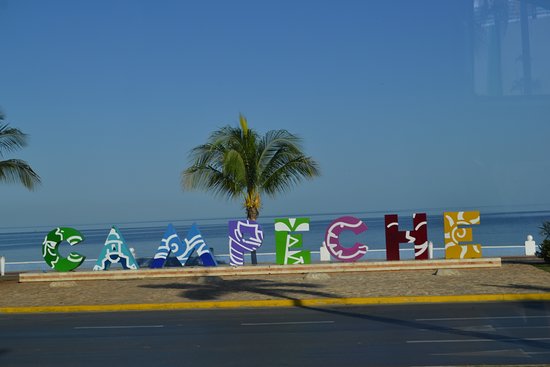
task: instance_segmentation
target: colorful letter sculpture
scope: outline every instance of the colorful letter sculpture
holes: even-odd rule
[[[217,266],[216,260],[203,238],[196,224],[193,225],[182,242],[173,225],[169,224],[154,257],[151,262],[150,268],[163,268],[170,253],[174,254],[182,266],[185,266],[192,254],[196,250],[204,266]],[[415,261],[432,258],[433,246],[428,242],[427,223],[427,214],[416,212],[413,216],[413,231],[399,231],[399,218],[396,214],[385,215],[386,257],[388,261],[400,260],[400,245],[405,243],[414,244]],[[481,244],[470,244],[473,238],[472,229],[460,227],[480,224],[480,214],[477,210],[464,212],[444,212],[444,221],[445,257],[449,259],[461,259],[480,258],[482,254]],[[340,236],[343,231],[350,231],[357,235],[367,231],[367,225],[358,218],[351,216],[344,216],[332,221],[326,230],[324,240],[320,249],[320,261],[328,261],[332,258],[339,261],[352,262],[359,260],[368,252],[368,245],[357,242],[351,247],[342,246]],[[310,230],[310,218],[280,218],[275,220],[276,264],[311,264],[311,251],[303,249],[303,235],[295,232],[305,232]],[[43,259],[55,270],[64,272],[76,269],[84,262],[85,257],[72,251],[67,258],[61,256],[58,251],[59,244],[65,240],[74,246],[83,240],[83,236],[73,228],[58,227],[47,234],[42,245]],[[231,266],[243,266],[245,254],[257,250],[262,244],[264,235],[261,227],[256,221],[240,220],[228,221],[229,253]],[[120,263],[124,269],[138,269],[137,262],[118,229],[113,225],[93,270],[108,270],[111,264]],[[256,257],[252,256],[253,264]]]
[[[337,219],[330,224],[325,235],[325,241],[324,243],[331,256],[338,260],[346,262],[352,262],[356,261],[362,257],[367,253],[368,249],[366,245],[359,243],[355,243],[353,247],[349,248],[344,247],[340,244],[339,237],[340,233],[346,230],[351,230],[357,235],[367,230],[367,225],[355,217],[345,216]]]
[[[149,268],[162,268],[171,252],[174,254],[182,266],[185,266],[192,253],[196,250],[202,261],[203,265],[208,266],[216,266],[217,264],[213,256],[209,250],[200,232],[194,223],[184,239],[185,247],[180,239],[173,225],[169,224],[151,264]]]
[[[43,257],[47,264],[54,269],[60,272],[67,272],[78,268],[84,261],[86,257],[74,252],[70,253],[67,258],[61,256],[58,251],[58,248],[61,242],[66,241],[72,246],[76,245],[84,240],[82,234],[73,228],[63,227],[58,227],[48,233],[44,240],[42,248]]]
[[[242,220],[229,221],[228,225],[229,241],[230,263],[233,266],[240,266],[244,265],[244,252],[251,252],[257,249],[262,245],[263,239],[263,232],[259,224],[254,221]]]
[[[285,219],[275,219],[275,233],[276,255],[276,263],[281,265],[294,264],[310,264],[311,260],[310,251],[302,250],[302,234],[291,234],[288,232],[305,231],[309,231],[310,218],[287,218]]]
[[[103,248],[93,269],[94,270],[108,270],[111,264],[120,263],[124,269],[138,270],[138,265],[133,255],[129,249],[122,235],[114,225],[110,231]]]
[[[447,259],[479,258],[482,256],[480,244],[473,244],[461,245],[460,242],[469,242],[473,241],[472,228],[459,228],[458,225],[475,225],[480,223],[480,213],[476,211],[470,211],[468,212],[444,212],[444,229],[445,251],[445,255]]]
[[[386,252],[386,257],[388,261],[395,260],[400,260],[399,245],[403,243],[414,243],[414,248],[415,260],[424,260],[429,258],[427,232],[427,217],[425,213],[415,213],[413,216],[413,221],[414,231],[399,231],[398,215],[385,215]]]

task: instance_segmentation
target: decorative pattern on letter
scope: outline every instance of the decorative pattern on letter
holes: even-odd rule
[[[424,213],[415,213],[413,216],[413,221],[414,231],[399,231],[398,215],[385,215],[386,252],[386,257],[388,261],[396,260],[400,260],[399,245],[403,243],[415,243],[414,252],[416,260],[424,260],[429,258],[427,231],[427,215]]]
[[[228,223],[230,262],[231,266],[240,266],[244,265],[244,253],[253,251],[257,249],[262,245],[263,239],[263,232],[259,224],[255,221],[241,220],[235,220]]]
[[[340,233],[346,230],[351,230],[357,235],[367,230],[367,225],[357,218],[350,216],[345,216],[337,219],[330,224],[325,235],[325,241],[324,243],[331,256],[341,261],[350,262],[357,261],[367,253],[368,249],[366,245],[359,243],[355,243],[353,247],[349,248],[344,247],[340,244],[339,237]]]
[[[174,254],[182,266],[185,266],[192,253],[196,250],[202,261],[203,265],[208,266],[216,266],[217,264],[213,256],[209,250],[200,232],[194,223],[184,239],[185,245],[183,243],[180,239],[173,225],[169,224],[151,264],[149,268],[162,268],[171,252]]]
[[[289,232],[309,231],[310,218],[287,218],[283,219],[275,219],[275,233],[276,255],[276,263],[281,265],[294,264],[311,264],[311,258],[310,251],[301,249],[303,243],[301,234],[290,234]]]
[[[61,242],[66,241],[72,246],[76,245],[84,240],[84,238],[80,232],[72,228],[64,227],[58,227],[48,233],[44,240],[42,247],[42,253],[44,259],[48,265],[57,271],[62,272],[67,272],[78,268],[84,261],[86,257],[74,252],[70,253],[67,258],[61,256],[58,251],[58,248]]]
[[[460,225],[475,225],[480,223],[480,213],[477,211],[470,211],[468,212],[448,212],[444,213],[444,227],[445,249],[445,254],[447,259],[481,258],[482,254],[480,244],[459,245],[460,242],[469,242],[473,241],[472,228],[459,228]]]
[[[138,269],[138,265],[134,257],[128,247],[122,235],[114,225],[110,231],[103,248],[93,269],[94,270],[108,270],[111,264],[120,263],[124,269],[131,269],[136,270]]]

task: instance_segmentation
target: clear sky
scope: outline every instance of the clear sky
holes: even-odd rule
[[[183,192],[180,187],[180,172],[187,166],[189,149],[204,142],[212,131],[227,124],[238,125],[238,114],[243,112],[252,127],[262,133],[272,129],[286,129],[304,138],[305,151],[319,162],[323,176],[265,202],[261,214],[267,215],[435,208],[454,210],[485,207],[550,209],[549,184],[550,99],[546,96],[478,96],[474,87],[474,54],[485,52],[471,19],[472,2],[467,0],[373,1],[354,0],[202,1],[102,0],[0,0],[0,106],[10,124],[31,135],[28,148],[9,156],[27,160],[43,179],[43,184],[32,193],[17,185],[1,184],[1,227],[102,223],[244,216],[240,202],[223,201],[202,192]],[[532,49],[540,60],[549,55],[550,27],[540,27],[545,18],[532,27]],[[532,71],[541,77],[544,92],[550,63]],[[509,23],[508,36],[514,37],[514,23]]]

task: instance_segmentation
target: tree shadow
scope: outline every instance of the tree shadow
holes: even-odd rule
[[[502,288],[515,289],[521,289],[537,291],[550,292],[550,286],[535,286],[531,285],[513,284],[506,285],[486,284],[482,284],[480,285],[486,286]]]
[[[419,321],[404,320],[395,318],[373,315],[365,313],[345,310],[337,307],[333,308],[315,307],[305,305],[302,295],[333,298],[339,295],[317,290],[321,285],[306,283],[283,283],[267,280],[244,279],[234,280],[214,280],[209,284],[175,283],[153,285],[144,285],[140,287],[156,289],[179,289],[183,290],[181,297],[194,300],[214,300],[224,295],[233,293],[246,292],[267,296],[272,299],[277,298],[291,300],[294,307],[321,313],[348,317],[414,329],[423,329],[441,333],[469,338],[486,339],[509,344],[515,347],[526,346],[548,350],[550,347],[550,343],[518,337],[496,334],[480,331],[465,330],[447,326],[437,325]],[[524,302],[525,306],[538,307],[536,302]],[[508,287],[530,287],[532,286],[511,285]],[[540,290],[550,290],[542,286]]]
[[[500,261],[504,264],[526,264],[530,265],[537,264],[544,264],[544,260],[541,258],[531,256],[529,257],[508,257],[510,258],[502,257]]]
[[[405,320],[350,311],[334,308],[326,308],[306,306],[298,302],[297,306],[303,309],[334,315],[349,317],[376,322],[400,326],[418,330],[421,329],[448,334],[472,338],[492,340],[498,342],[510,344],[516,347],[521,346],[526,346],[538,348],[545,350],[550,349],[550,343],[541,341],[517,337],[489,333],[481,331],[463,330],[447,326],[436,325],[418,321]]]
[[[292,300],[296,302],[304,295],[319,297],[336,297],[339,295],[318,290],[322,285],[307,283],[284,283],[267,280],[244,279],[230,280],[224,280],[217,278],[205,284],[191,283],[174,283],[151,285],[143,285],[139,287],[158,289],[182,289],[181,297],[193,300],[215,300],[227,294],[245,292],[267,296],[271,298],[279,298]]]

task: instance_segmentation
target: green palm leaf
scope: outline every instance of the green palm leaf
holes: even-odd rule
[[[8,160],[0,161],[0,181],[14,183],[21,183],[25,187],[30,190],[34,189],[36,185],[40,184],[40,177],[34,171],[25,161],[17,159],[12,159]]]
[[[30,190],[34,189],[41,181],[38,175],[30,166],[27,162],[17,159],[0,160],[0,182],[16,183],[20,183],[25,187]],[[18,129],[9,127],[9,124],[0,124],[0,157],[4,157],[5,153],[12,152],[26,146],[27,140],[27,135],[23,133]],[[0,121],[4,121],[4,116],[0,111]]]
[[[12,152],[26,146],[26,140],[27,136],[19,130],[15,128],[11,128],[6,124],[2,124],[4,125],[0,125],[0,157],[4,157],[4,152]]]

